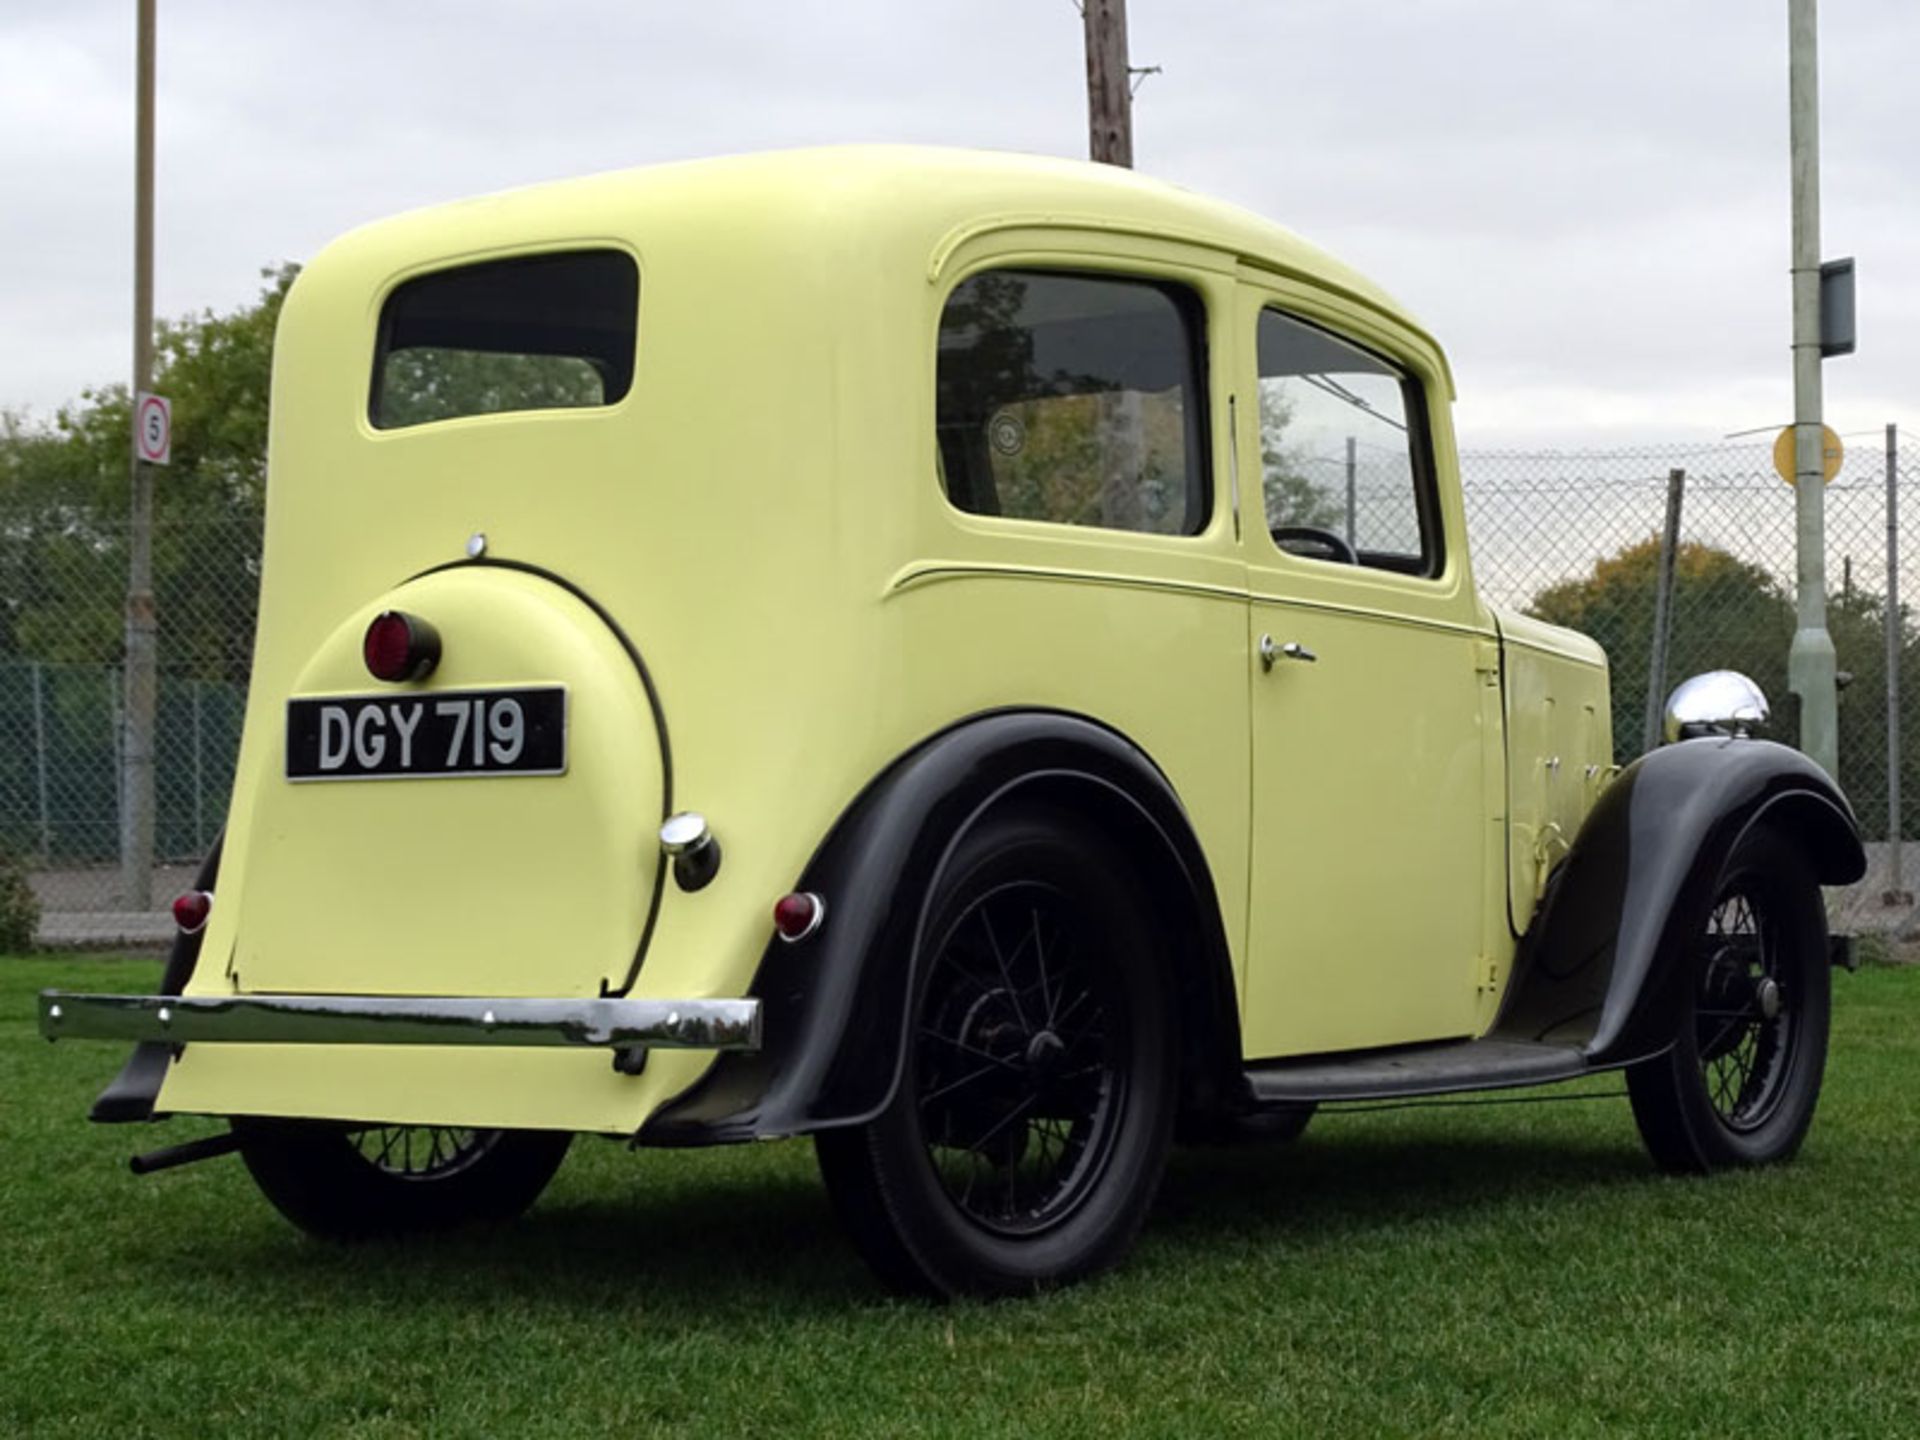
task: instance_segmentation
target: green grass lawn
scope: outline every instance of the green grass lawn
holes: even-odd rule
[[[1920,969],[1838,976],[1835,1050],[1818,1122],[1799,1162],[1777,1171],[1696,1181],[1659,1178],[1642,1155],[1624,1099],[1322,1116],[1296,1146],[1179,1152],[1138,1253],[1117,1275],[1032,1302],[941,1309],[883,1299],[833,1227],[804,1142],[705,1152],[641,1152],[583,1139],[541,1205],[515,1229],[424,1243],[335,1248],[304,1240],[265,1206],[234,1157],[140,1180],[125,1170],[127,1154],[213,1129],[199,1120],[138,1129],[88,1126],[85,1108],[121,1058],[117,1046],[42,1043],[31,1028],[37,988],[150,989],[158,966],[117,960],[0,960],[0,1434],[944,1435],[1572,1435],[1629,1433],[1901,1436],[1920,1432]]]

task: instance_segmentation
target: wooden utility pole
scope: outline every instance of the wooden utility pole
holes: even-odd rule
[[[1131,112],[1131,81],[1125,0],[1082,0],[1089,110],[1090,159],[1131,169],[1133,163]]]
[[[125,621],[125,659],[120,812],[121,824],[122,902],[126,909],[144,911],[151,906],[155,841],[154,736],[156,701],[156,628],[152,575],[153,471],[140,458],[131,433],[126,437],[132,454],[128,584]],[[152,322],[155,25],[155,0],[137,0],[136,166],[132,406],[152,385]]]

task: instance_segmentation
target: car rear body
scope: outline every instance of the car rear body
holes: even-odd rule
[[[1014,709],[1081,715],[1123,737],[1172,788],[1204,859],[1232,986],[1249,1031],[1313,1049],[1284,1025],[1299,977],[1250,978],[1257,797],[1278,782],[1255,774],[1252,591],[1237,471],[1259,447],[1231,390],[1251,293],[1293,295],[1315,323],[1342,326],[1391,352],[1429,396],[1447,560],[1401,636],[1446,631],[1497,650],[1499,629],[1473,589],[1453,465],[1445,363],[1434,343],[1369,283],[1273,225],[1159,184],[1053,161],[860,148],[662,167],[466,202],[384,222],[337,241],[303,273],[287,300],[275,353],[268,508],[256,661],[216,900],[186,996],[693,1002],[747,997],[758,983],[805,983],[806,950],[774,947],[768,914],[864,792],[905,754],[968,718]],[[967,275],[995,267],[1123,274],[1183,288],[1205,319],[1193,447],[1206,466],[1191,534],[1120,533],[971,514],[945,495],[932,436],[942,308]],[[174,1056],[158,1110],[634,1133],[713,1065],[714,1049],[655,1048],[641,1064],[610,1064],[606,1048],[386,1044],[188,1043]],[[1470,701],[1458,733],[1427,736],[1474,806],[1475,855],[1390,876],[1409,915],[1446,908],[1471,928],[1451,974],[1446,1034],[1490,1025],[1552,832],[1579,823],[1607,751],[1603,661],[1582,641],[1549,644],[1537,624],[1507,666],[1507,711]],[[600,320],[633,331],[632,361],[603,402],[415,419],[384,396],[381,370],[407,324],[459,331],[417,287],[436,278],[576,263],[635,275],[637,299],[609,289]],[[439,664],[417,681],[374,680],[359,649],[369,622],[390,610],[427,620],[442,642]],[[665,816],[689,808],[709,818],[725,859],[710,887],[676,885],[656,837]],[[1346,816],[1338,767],[1296,766],[1282,746],[1288,802],[1352,835],[1393,818]],[[560,693],[565,755],[516,769],[528,706]],[[1368,996],[1321,972],[1342,1044],[1369,1041]],[[1349,671],[1341,702],[1375,715],[1395,700],[1394,675]],[[1346,602],[1307,577],[1301,614],[1338,615]],[[1532,775],[1562,748],[1567,723],[1579,745],[1535,798]]]

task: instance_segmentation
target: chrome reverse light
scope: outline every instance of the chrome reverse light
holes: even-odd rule
[[[721,849],[704,815],[694,811],[682,811],[668,817],[657,832],[661,849],[672,861],[675,880],[682,890],[690,893],[705,888],[717,875],[722,858]]]

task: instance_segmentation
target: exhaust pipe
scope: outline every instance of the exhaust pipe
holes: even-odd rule
[[[145,1175],[237,1152],[242,1148],[242,1137],[235,1133],[227,1133],[205,1137],[130,1157],[129,1167],[134,1175]]]

